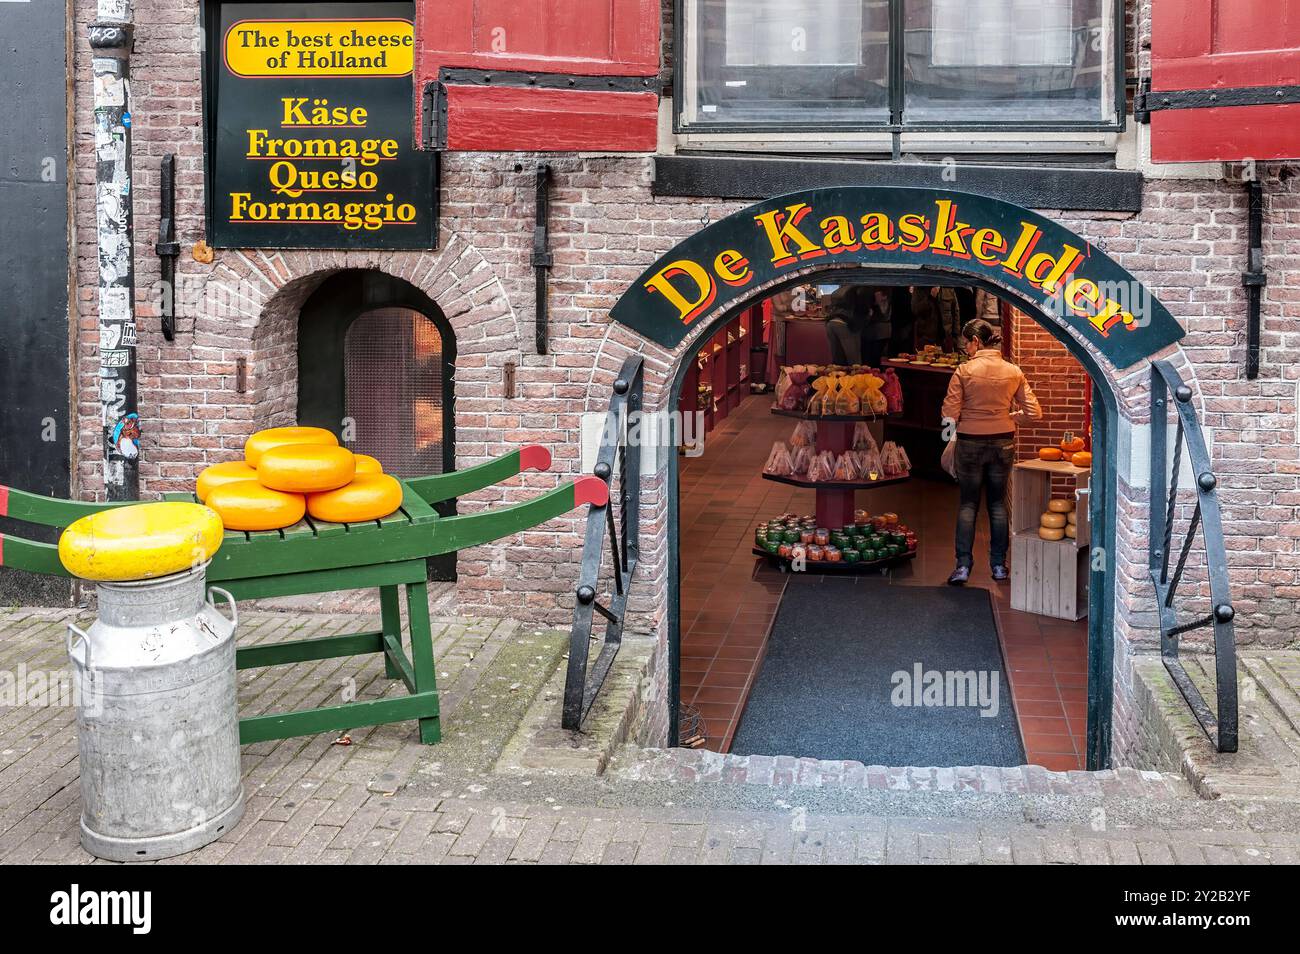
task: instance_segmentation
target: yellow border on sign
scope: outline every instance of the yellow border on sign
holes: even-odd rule
[[[237,21],[228,28],[222,42],[223,64],[232,75],[248,78],[327,78],[342,77],[369,78],[406,76],[412,74],[414,61],[414,29],[412,21],[400,18],[300,19],[281,18],[277,19],[251,19]],[[350,26],[354,30],[360,25],[375,34],[373,27],[380,24],[401,24],[403,34],[409,35],[412,43],[396,47],[383,47],[384,51],[395,51],[401,55],[393,66],[380,70],[364,70],[330,69],[324,70],[278,69],[271,71],[266,68],[264,55],[266,51],[292,53],[294,48],[259,47],[254,50],[239,49],[232,64],[230,43],[232,34],[237,28],[249,24],[312,24],[331,29]],[[256,58],[259,66],[255,68],[247,61]],[[327,52],[336,52],[342,48],[336,47]]]

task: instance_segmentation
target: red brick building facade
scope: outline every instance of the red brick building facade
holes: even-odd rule
[[[645,356],[647,406],[665,407],[675,372],[715,317],[706,315],[673,354],[610,320],[609,309],[651,263],[689,235],[750,203],[746,200],[656,195],[654,154],[447,152],[442,161],[439,248],[423,251],[219,249],[210,265],[195,260],[190,251],[204,236],[203,48],[198,1],[136,0],[132,90],[142,497],[188,488],[203,465],[235,458],[254,429],[293,422],[297,404],[297,322],[303,304],[326,277],[347,269],[376,269],[406,281],[435,301],[455,331],[455,459],[462,468],[528,443],[543,443],[554,453],[553,473],[524,475],[507,484],[504,497],[521,499],[581,471],[582,416],[604,411],[617,368],[633,352]],[[1264,295],[1261,375],[1245,379],[1247,200],[1240,167],[1219,164],[1153,166],[1147,162],[1149,131],[1129,117],[1126,129],[1106,139],[1110,150],[1087,161],[1142,172],[1141,212],[1036,210],[1093,243],[1138,277],[1184,326],[1188,336],[1166,353],[1194,389],[1194,407],[1210,436],[1224,519],[1239,642],[1291,645],[1300,631],[1300,453],[1297,449],[1300,331],[1300,273],[1294,255],[1300,236],[1300,167],[1281,161],[1257,164],[1265,198],[1263,256],[1270,278]],[[1118,526],[1111,559],[1115,581],[1115,753],[1118,760],[1141,745],[1132,707],[1130,655],[1155,645],[1147,555],[1148,368],[1143,364],[1109,371],[1118,406]],[[463,611],[565,623],[572,611],[584,514],[578,513],[507,540],[459,554],[457,590]],[[75,162],[76,495],[90,499],[100,493],[94,141],[89,48],[75,42]],[[669,453],[659,452],[642,488],[641,557],[634,594],[639,625],[668,640]],[[1029,445],[1084,423],[1085,385],[1060,344],[1029,322],[1015,327],[1015,348],[1044,391],[1069,391],[1069,416],[1024,436]],[[177,155],[178,327],[175,342],[163,341],[157,319],[158,260],[151,247],[159,225],[159,160],[169,152]],[[549,354],[539,355],[533,343],[534,166],[541,157],[552,165]],[[1127,4],[1129,75],[1146,72],[1151,19],[1149,2]],[[685,153],[689,136],[672,132],[666,93],[657,154]],[[672,4],[664,4],[662,77],[672,75]],[[91,0],[77,0],[73,35],[82,38],[97,12]],[[668,675],[663,655],[654,695],[666,698]],[[494,502],[486,492],[461,502],[462,510]],[[506,397],[505,368],[514,364],[514,396]],[[963,189],[962,162],[950,187]]]

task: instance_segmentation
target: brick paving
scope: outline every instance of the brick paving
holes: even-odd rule
[[[624,749],[603,777],[569,776],[554,772],[502,775],[493,766],[530,704],[564,656],[565,634],[506,621],[438,619],[435,637],[445,703],[445,742],[420,747],[409,724],[355,730],[346,746],[325,735],[244,746],[245,816],[224,838],[188,855],[159,863],[186,864],[791,863],[1294,863],[1300,859],[1300,805],[1278,800],[1256,803],[1200,800],[1177,777],[1152,772],[1062,773],[1031,766],[1020,769],[891,769],[775,758],[768,764],[705,752]],[[66,707],[6,706],[0,709],[0,863],[91,863],[78,844],[77,751],[72,711]],[[377,659],[360,658],[241,673],[241,702],[246,711],[280,707],[287,699],[331,701],[344,681],[354,680],[359,697],[394,691]],[[19,610],[0,613],[0,673],[64,669],[63,626],[74,614],[65,611]],[[372,625],[366,617],[246,612],[240,643]]]

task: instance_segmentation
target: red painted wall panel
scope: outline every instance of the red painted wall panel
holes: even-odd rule
[[[656,77],[659,69],[660,0],[417,0],[417,87],[436,80],[444,67],[594,76]],[[657,94],[577,92],[534,89],[493,89],[469,86],[448,88],[448,150],[653,151],[658,105]]]
[[[1277,85],[1300,85],[1300,0],[1154,0],[1152,11],[1152,92]],[[1263,160],[1300,157],[1300,108],[1292,104],[1191,110],[1157,110],[1152,113],[1152,160],[1160,162]]]
[[[619,151],[655,151],[657,134],[657,96],[653,94],[579,92],[452,86],[448,88],[449,123],[447,149],[453,151],[582,151],[612,149],[611,143],[617,143]]]

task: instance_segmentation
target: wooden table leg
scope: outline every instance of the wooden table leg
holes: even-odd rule
[[[400,594],[398,586],[380,586],[381,613],[382,623],[381,628],[384,636],[392,639],[399,647],[402,643],[400,604]],[[385,652],[385,676],[390,679],[402,678],[401,667]]]
[[[406,589],[412,663],[415,675],[415,690],[417,694],[436,693],[436,673],[433,650],[430,619],[427,600],[427,583],[407,584]],[[419,718],[420,741],[424,744],[436,744],[440,739],[440,716]]]

